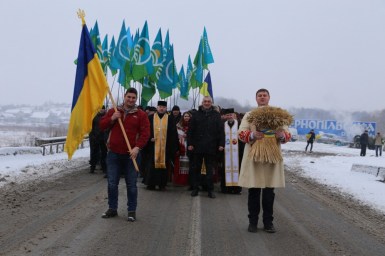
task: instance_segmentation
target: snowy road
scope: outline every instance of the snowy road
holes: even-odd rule
[[[330,188],[296,176],[297,169],[291,166],[286,173],[287,188],[276,190],[275,217],[274,221],[278,232],[274,234],[266,233],[260,228],[256,234],[247,232],[247,194],[245,190],[241,195],[226,195],[218,193],[216,200],[209,199],[203,191],[197,198],[191,198],[186,188],[169,186],[167,192],[148,191],[139,183],[139,204],[136,223],[126,222],[125,199],[125,185],[120,185],[119,217],[111,219],[103,219],[99,217],[107,208],[106,190],[106,181],[101,174],[90,175],[87,170],[87,164],[84,159],[84,167],[64,175],[58,175],[57,179],[35,180],[20,185],[16,184],[12,187],[1,187],[0,214],[3,218],[0,224],[0,255],[382,255],[385,250],[385,216],[357,203],[353,200],[334,193]]]

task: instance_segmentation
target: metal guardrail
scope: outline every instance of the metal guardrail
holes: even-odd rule
[[[370,174],[380,178],[382,178],[381,182],[385,182],[385,167],[381,166],[374,166],[357,164],[353,164],[351,168],[351,171],[359,172],[364,173]]]
[[[35,145],[42,148],[42,152],[43,156],[50,154],[59,153],[64,151],[64,145],[66,141],[66,136],[61,136],[63,137],[40,138],[36,138],[35,141]],[[86,144],[89,140],[87,135],[83,140],[79,146],[79,148],[84,148]]]

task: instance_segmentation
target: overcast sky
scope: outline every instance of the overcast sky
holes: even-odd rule
[[[240,0],[236,1],[210,0],[183,1],[179,0],[153,1],[146,0],[128,1],[79,0],[75,1],[23,0],[0,0],[1,57],[3,61],[0,65],[1,88],[0,104],[40,104],[48,101],[71,104],[74,84],[76,67],[73,62],[77,56],[82,22],[77,18],[76,11],[80,8],[85,10],[89,29],[98,20],[101,37],[115,35],[117,40],[123,19],[133,32],[148,20],[151,44],[160,26],[165,37],[166,29],[170,29],[170,40],[174,45],[176,65],[178,69],[187,62],[188,54],[194,57],[198,47],[199,40],[205,25],[215,62],[210,66],[214,95],[236,99],[241,103],[255,104],[255,91],[263,87],[269,89],[271,94],[271,105],[286,107],[312,107],[335,110],[380,110],[385,108],[385,1],[381,0]]]

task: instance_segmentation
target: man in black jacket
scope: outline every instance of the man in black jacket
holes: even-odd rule
[[[107,152],[106,139],[106,133],[100,130],[99,126],[99,122],[101,118],[105,115],[106,111],[105,110],[105,106],[103,106],[101,110],[97,113],[93,120],[92,125],[92,129],[89,134],[90,152],[90,173],[94,173],[96,168],[96,164],[100,163],[103,173],[106,173],[107,168],[106,161]]]
[[[193,190],[191,194],[193,197],[198,195],[200,176],[203,161],[205,162],[206,170],[206,179],[209,198],[215,198],[213,191],[213,170],[215,167],[216,155],[218,151],[223,151],[225,143],[224,128],[223,123],[219,112],[215,111],[212,105],[212,100],[210,96],[205,96],[202,101],[202,106],[200,106],[198,111],[194,113],[190,121],[190,124],[188,132],[188,150],[192,152],[194,161],[193,168]]]
[[[366,154],[366,147],[367,149],[369,139],[368,135],[368,131],[366,129],[365,131],[362,135],[361,133],[360,140],[361,149],[360,156],[365,156]]]
[[[310,143],[310,153],[312,153],[313,145],[315,138],[315,133],[313,129],[310,129],[312,130],[308,133],[306,137],[307,137],[307,144],[305,149],[305,153],[307,150]]]

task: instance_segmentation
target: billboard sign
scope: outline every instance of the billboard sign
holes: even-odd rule
[[[376,122],[363,122],[355,121],[351,123],[346,123],[334,120],[327,120],[305,119],[296,119],[290,127],[297,129],[298,135],[306,135],[313,128],[316,134],[320,133],[333,134],[337,136],[344,137],[353,137],[356,135],[360,135],[365,129],[368,130],[369,136],[375,136],[376,132]]]
[[[376,134],[376,122],[362,122],[357,121],[353,122],[353,127],[357,128],[356,129],[361,131],[361,133],[365,131],[366,130],[368,130],[368,135],[371,136],[375,136]]]
[[[296,119],[291,127],[293,127],[297,129],[299,135],[304,135],[308,133],[312,129],[314,129],[316,133],[322,132],[325,133],[329,133],[334,134],[338,136],[346,136],[342,123],[335,120],[325,120],[303,119]]]

